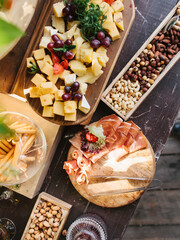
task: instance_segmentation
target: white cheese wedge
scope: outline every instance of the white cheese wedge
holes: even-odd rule
[[[78,109],[86,114],[89,112],[90,108],[90,106],[84,95],[83,94],[81,101],[80,99]]]
[[[44,35],[41,39],[39,46],[39,48],[47,48],[48,43],[51,42],[51,37],[44,37]]]
[[[66,76],[65,77],[65,85],[71,86],[76,80],[76,74],[70,74]]]
[[[61,2],[60,2],[53,4],[53,11],[56,17],[63,17],[62,11],[65,6],[64,1],[63,1]]]

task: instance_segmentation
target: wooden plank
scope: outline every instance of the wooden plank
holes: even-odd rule
[[[163,151],[162,150],[162,155],[173,154],[180,154],[180,141],[178,137],[177,138],[175,137],[171,137],[173,136],[169,137],[165,145],[165,147]]]
[[[178,190],[168,190],[166,191],[150,191],[145,193],[142,198],[132,220],[130,224],[133,225],[162,225],[171,223],[172,224],[180,224],[180,206],[179,208],[180,191]]]
[[[180,155],[174,155],[170,156],[161,156],[157,164],[157,168],[155,176],[157,179],[161,180],[163,189],[180,189]]]
[[[123,238],[123,240],[175,240],[180,239],[180,225],[160,225],[156,226],[152,225],[154,226],[137,226],[139,227],[133,226],[128,226],[128,227],[125,234]],[[117,240],[120,238],[117,238],[113,240]]]

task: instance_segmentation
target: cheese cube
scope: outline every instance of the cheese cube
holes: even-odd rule
[[[115,12],[119,12],[124,10],[124,6],[122,2],[123,1],[118,0],[114,1],[111,5],[111,6],[114,10]]]
[[[119,32],[117,28],[113,28],[111,29],[113,30],[109,31],[109,35],[110,35],[113,41],[114,41],[120,38],[120,36]]]
[[[58,92],[58,89],[55,84],[52,84],[52,91],[54,94],[57,90]]]
[[[87,71],[85,75],[77,78],[77,81],[80,83],[86,83],[93,84],[99,77],[103,72],[101,69],[100,75],[96,76],[95,77],[92,71],[92,68],[90,67],[86,69],[88,70]]]
[[[53,107],[51,106],[44,106],[42,116],[45,117],[54,117]]]
[[[59,18],[53,15],[52,18],[52,26],[56,28],[60,33],[64,33],[65,31],[65,23],[63,19],[64,18]]]
[[[67,114],[71,113],[75,113],[77,108],[77,101],[71,100],[73,101],[65,101],[64,104],[64,113],[66,114],[69,113]]]
[[[58,90],[55,92],[55,100],[58,101],[58,100],[62,101],[63,99],[62,100],[62,95],[65,93],[64,90],[60,90],[62,89]]]
[[[79,51],[80,53],[80,48],[82,44],[85,40],[80,36],[76,38],[74,42],[73,40],[73,44],[76,45],[76,48],[72,50],[72,51],[74,55],[77,54],[79,55],[79,57],[77,58],[77,56],[75,56],[77,60],[78,59],[81,57],[80,56]]]
[[[53,4],[53,11],[56,17],[63,17],[62,11],[65,6],[64,1],[56,3]]]
[[[70,74],[66,76],[65,77],[65,85],[71,86],[76,80],[76,74]]]
[[[44,59],[42,60],[37,61],[37,63],[41,71],[41,73],[45,63]]]
[[[49,63],[45,62],[43,67],[42,68],[42,72],[49,76],[52,76],[53,74],[53,65],[52,67]]]
[[[83,96],[82,98],[79,102],[78,109],[86,114],[89,112],[90,108],[90,106],[86,99],[84,95]]]
[[[51,75],[46,78],[49,80],[54,84],[56,84],[59,78],[59,74],[54,75],[54,74]]]
[[[104,21],[104,23],[102,25],[105,30],[107,30],[113,41],[121,37],[120,36],[120,35],[115,23],[110,21]]]
[[[77,24],[75,24],[72,28],[65,33],[67,38],[67,39],[71,39],[73,36],[76,30],[77,26]]]
[[[94,76],[99,76],[100,75],[102,66],[99,64],[98,59],[97,60],[98,54],[95,52],[93,52],[92,68],[92,73],[93,71]]]
[[[80,83],[79,90],[79,91],[82,95],[86,95],[85,94],[87,90],[87,86],[89,86],[85,83]]]
[[[45,55],[45,53],[44,49],[39,49],[34,51],[33,50],[33,54],[36,60],[40,60],[44,59]]]
[[[65,119],[64,117],[65,121],[76,121],[76,112],[69,114],[65,114]]]
[[[122,30],[124,30],[123,17],[122,12],[115,12],[114,15],[114,21],[118,28]]]
[[[53,86],[52,82],[45,82],[41,84],[41,85],[42,90],[41,88],[42,95],[43,95],[51,93],[53,93]]]
[[[42,61],[49,63],[51,65],[53,65],[52,59],[51,59],[50,55],[45,55],[44,60]]]
[[[25,60],[27,61],[27,68],[31,68],[33,65],[32,64],[33,63],[36,66],[36,63],[33,57],[30,57]],[[33,62],[31,63],[31,62]]]
[[[44,31],[44,37],[51,37],[51,30],[54,29],[50,26],[45,26]]]
[[[65,86],[60,86],[60,90],[64,90]]]
[[[71,60],[69,63],[69,65],[72,71],[79,76],[82,76],[86,74],[86,70],[87,70],[86,66],[80,61],[76,60]]]
[[[54,114],[61,115],[59,116],[64,116],[64,102],[56,101],[55,101],[53,106],[53,110]]]
[[[59,73],[59,78],[63,80],[65,80],[65,77],[69,75],[71,72],[68,70],[64,70],[60,75]]]
[[[52,95],[51,94],[48,94],[40,96],[41,105],[43,106],[52,105],[53,103],[52,99]]]
[[[46,82],[46,79],[41,75],[37,73],[35,75],[31,80],[37,87],[40,87],[43,82]]]
[[[30,92],[30,98],[39,98],[41,95],[41,89],[38,87],[31,87],[30,90],[29,94]]]
[[[51,37],[44,37],[44,35],[41,39],[39,46],[39,48],[47,48],[48,43],[51,42]]]
[[[77,21],[68,22],[67,25],[67,30],[70,30],[76,23],[77,27],[80,23],[80,21],[79,21],[75,20]]]
[[[83,62],[87,63],[91,63],[92,61],[93,52],[93,48],[87,48],[89,49],[81,48],[80,49],[80,60]]]

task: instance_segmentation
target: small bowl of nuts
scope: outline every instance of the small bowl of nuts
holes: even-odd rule
[[[39,195],[39,196],[32,211],[23,234],[21,240],[40,239],[45,240],[45,239],[52,240],[57,240],[62,230],[68,216],[71,208],[72,206],[69,204],[44,192]]]

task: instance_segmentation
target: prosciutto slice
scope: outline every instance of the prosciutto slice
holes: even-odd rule
[[[137,135],[140,131],[140,129],[134,122],[130,121],[126,123],[130,123],[131,125],[131,127],[129,131],[129,134],[135,139]]]
[[[131,153],[147,147],[148,144],[146,139],[142,132],[140,131],[136,137],[134,142],[129,148],[129,152]]]
[[[82,170],[79,170],[77,173],[76,177],[76,181],[78,185],[80,185],[89,180],[87,180],[87,175],[86,171]]]
[[[84,157],[79,157],[77,160],[77,164],[80,169],[82,170],[89,171],[91,168],[91,161],[88,159]]]
[[[71,160],[64,162],[63,170],[64,169],[65,169],[68,175],[71,175],[80,168],[78,166],[77,164],[77,161],[75,160]]]
[[[128,154],[128,150],[123,144],[123,146],[116,148],[108,153],[107,156],[108,154],[108,158],[113,159],[117,161],[118,161]]]

